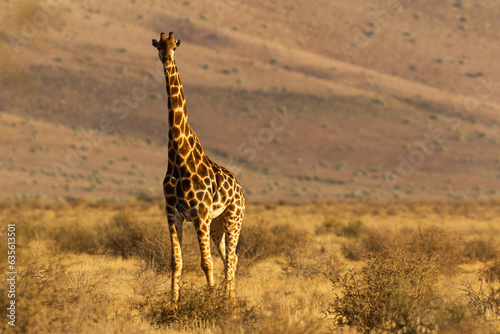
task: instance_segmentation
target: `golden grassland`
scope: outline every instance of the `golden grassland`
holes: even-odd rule
[[[500,206],[498,201],[386,202],[338,201],[329,203],[254,203],[248,207],[240,242],[236,300],[227,303],[220,288],[206,289],[204,276],[199,264],[199,253],[193,226],[185,223],[183,284],[179,306],[175,308],[169,301],[169,239],[161,201],[102,202],[83,200],[61,202],[7,201],[0,203],[2,254],[6,254],[6,225],[16,223],[16,263],[18,274],[16,298],[16,330],[20,332],[41,333],[162,333],[166,332],[351,333],[387,332],[392,333],[498,333],[500,329]],[[217,282],[222,283],[222,261],[214,254]],[[2,297],[2,311],[7,308],[7,299]],[[1,284],[0,293],[6,295],[6,284]],[[2,272],[7,272],[6,261],[1,261]],[[4,320],[2,330],[11,330]]]

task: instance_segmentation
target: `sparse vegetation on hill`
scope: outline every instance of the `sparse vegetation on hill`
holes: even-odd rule
[[[488,0],[474,7],[468,4],[456,6],[452,0],[439,5],[427,1],[415,3],[390,16],[390,23],[380,25],[388,4],[376,1],[358,4],[335,1],[319,5],[299,0],[277,4],[224,2],[218,10],[210,3],[175,3],[164,9],[160,3],[101,4],[93,0],[80,5],[68,4],[52,8],[53,16],[36,1],[0,5],[6,28],[0,40],[2,77],[0,94],[2,118],[0,124],[8,140],[2,141],[1,176],[5,181],[0,194],[1,198],[74,196],[92,198],[127,198],[151,187],[154,196],[161,196],[161,182],[153,181],[164,173],[167,121],[163,75],[148,41],[161,30],[172,30],[184,39],[183,49],[178,53],[178,63],[185,89],[191,124],[214,160],[240,171],[239,177],[252,199],[359,197],[424,199],[429,198],[489,198],[498,196],[499,181],[495,163],[500,140],[495,130],[499,99],[496,84],[500,75],[494,62],[497,8]],[[34,180],[26,174],[35,167],[74,181],[70,187],[45,175]],[[82,180],[107,164],[108,160],[117,162],[103,171],[102,183]],[[125,155],[140,167],[127,169],[120,159]],[[31,20],[46,15],[47,23],[40,28]],[[349,43],[355,52],[346,59],[342,46]],[[372,174],[358,172],[373,166],[384,166]],[[427,28],[442,32],[430,37]],[[22,36],[26,30],[33,30],[34,36]],[[486,41],[470,47],[479,37]]]

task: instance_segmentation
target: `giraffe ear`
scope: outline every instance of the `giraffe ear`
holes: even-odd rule
[[[158,48],[158,41],[155,39],[152,40],[152,45],[156,48]]]
[[[181,43],[181,39],[178,39],[175,43],[177,48],[178,47],[179,47]]]

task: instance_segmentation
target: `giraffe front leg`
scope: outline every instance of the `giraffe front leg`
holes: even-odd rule
[[[195,221],[195,227],[197,232],[197,236],[199,244],[201,256],[201,267],[204,272],[209,286],[214,286],[213,271],[213,262],[210,249],[210,219],[200,219],[197,221]]]
[[[172,302],[177,303],[179,297],[180,285],[180,281],[182,270],[183,263],[182,256],[182,220],[177,217],[173,215],[167,214],[171,244],[171,270],[172,274],[171,283],[171,296]]]

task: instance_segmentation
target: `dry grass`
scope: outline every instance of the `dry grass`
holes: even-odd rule
[[[169,302],[169,243],[161,203],[155,201],[119,203],[75,200],[71,202],[1,202],[0,213],[7,223],[15,222],[17,229],[19,279],[17,301],[18,328],[25,332],[96,333],[103,332],[198,332],[319,333],[346,332],[357,333],[375,331],[395,332],[399,329],[411,333],[438,329],[446,333],[494,333],[499,331],[499,291],[498,248],[499,234],[488,218],[489,205],[464,202],[464,207],[475,207],[474,231],[463,225],[423,225],[421,217],[428,214],[428,221],[437,221],[437,216],[459,223],[464,211],[458,205],[446,206],[437,214],[433,203],[392,203],[391,215],[381,214],[378,203],[340,202],[328,204],[280,205],[254,205],[249,207],[238,252],[240,256],[236,300],[228,302],[219,288],[206,289],[204,276],[199,266],[199,257],[195,234],[189,224],[185,225],[184,242],[185,266],[181,299],[177,308]],[[217,282],[222,282],[222,263],[214,254]],[[0,293],[5,293],[5,285],[1,285]]]

